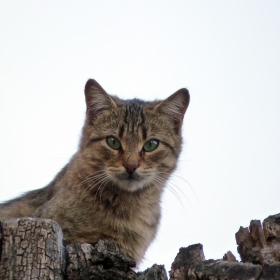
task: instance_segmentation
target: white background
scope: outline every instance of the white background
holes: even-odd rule
[[[172,182],[164,194],[162,223],[156,240],[149,249],[140,268],[144,269],[154,263],[165,264],[168,271],[180,247],[198,243],[203,243],[206,258],[221,258],[228,249],[236,255],[235,233],[241,226],[247,226],[251,219],[262,219],[280,212],[280,1],[237,0],[193,1],[44,1],[6,1],[0,0],[0,73],[1,111],[0,200],[4,201],[30,190],[46,186],[66,163],[77,148],[85,113],[84,86],[88,78],[94,78],[109,92],[123,98],[139,98],[149,100],[167,97],[180,88],[187,87],[191,95],[191,102],[185,117],[183,132],[184,146],[179,165]]]

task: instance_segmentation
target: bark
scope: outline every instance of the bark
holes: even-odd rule
[[[56,222],[50,220],[46,220],[26,218],[20,219],[11,219],[4,222],[2,227],[2,250],[0,264],[0,280],[13,279],[49,279],[62,280],[65,263],[64,252],[62,242],[62,232],[59,226]]]
[[[225,255],[224,253],[223,260],[231,262],[237,262],[236,258],[231,251],[228,251]]]
[[[55,221],[28,218],[12,219],[0,223],[0,280],[12,279],[16,280],[43,279],[83,280],[87,279],[106,280],[167,280],[167,275],[164,266],[155,264],[143,272],[136,272],[132,269],[136,266],[134,261],[121,255],[113,242],[101,240],[95,245],[85,244],[74,244],[64,247],[62,243],[63,235],[59,226]],[[238,262],[233,254],[229,251],[219,260],[205,260],[202,244],[191,245],[180,249],[173,263],[169,274],[171,280],[235,280],[239,279],[262,280],[280,280],[280,214],[269,217],[262,222],[253,219],[248,228],[241,227],[236,234],[236,239],[242,262]]]
[[[262,267],[259,265],[255,265],[247,263],[239,263],[220,260],[209,260],[205,261],[189,271],[188,277],[190,277],[186,279],[196,279],[227,280],[225,279],[236,280],[241,279],[246,280],[259,279],[262,272]]]
[[[278,215],[270,216],[263,221],[263,227],[259,220],[252,220],[250,224],[249,228],[240,227],[239,231],[236,234],[237,249],[243,262],[250,262],[256,264],[261,264],[262,266],[276,264],[280,264],[280,214],[276,214]]]
[[[164,265],[160,265],[154,264],[152,267],[147,269],[143,272],[138,272],[137,275],[138,276],[137,280],[165,280],[169,279],[167,277],[166,269],[165,271]]]
[[[248,228],[241,227],[236,234],[236,240],[241,258],[242,262],[237,262],[235,256],[229,251],[224,255],[223,260],[205,260],[202,245],[200,244],[193,245],[186,248],[181,248],[174,261],[170,273],[170,279],[175,280],[235,280],[239,279],[248,280],[280,280],[280,214],[276,215],[270,216],[261,223],[259,220],[252,220]]]
[[[68,253],[67,264],[68,262],[67,272],[68,280],[106,279],[118,279],[122,280],[137,279],[137,275],[131,268],[135,267],[135,262],[129,259],[122,256],[117,250],[113,242],[100,240],[94,247],[89,244],[80,244],[68,245],[66,249]]]
[[[19,279],[26,280],[32,279],[49,280],[55,279],[56,280],[64,279],[71,280],[87,280],[91,279],[102,280],[111,280],[115,279],[122,280],[167,280],[167,275],[163,265],[154,265],[143,272],[136,273],[133,269],[136,265],[134,261],[127,258],[121,255],[112,241],[107,241],[101,240],[94,246],[87,244],[72,244],[64,247],[62,243],[63,236],[60,227],[56,222],[46,219],[20,218],[22,219],[11,219],[0,223],[0,261],[0,280],[12,279],[15,280]]]
[[[205,260],[202,244],[194,244],[196,245],[191,245],[186,248],[180,248],[178,253],[172,265],[170,273],[170,280],[174,280],[189,279],[188,276],[189,270],[199,264]]]

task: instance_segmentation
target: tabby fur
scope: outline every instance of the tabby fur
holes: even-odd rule
[[[181,149],[182,138],[181,133],[183,118],[189,103],[189,95],[188,90],[184,88],[177,91],[167,99],[147,102],[138,99],[122,100],[115,96],[109,95],[95,80],[89,79],[85,87],[85,94],[87,109],[86,118],[78,151],[66,166],[61,170],[50,184],[43,188],[31,191],[20,197],[0,204],[0,221],[15,217],[35,217],[52,219],[59,223],[62,228],[64,236],[64,244],[75,243],[97,243],[99,239],[109,239],[115,241],[119,249],[123,254],[139,263],[142,259],[148,247],[155,237],[159,226],[161,215],[161,199],[166,182],[176,167],[177,162]],[[152,139],[156,139],[159,144],[155,150],[148,152],[143,149],[143,145]],[[108,144],[108,137],[113,137],[120,142],[121,147],[116,150],[111,148]]]

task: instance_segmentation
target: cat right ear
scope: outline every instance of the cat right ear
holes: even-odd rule
[[[188,107],[190,99],[190,96],[188,91],[186,88],[182,88],[158,104],[155,108],[156,111],[164,115],[173,122],[176,129],[177,131],[182,125],[184,115]]]
[[[86,84],[85,87],[85,96],[87,108],[87,116],[88,116],[92,119],[98,116],[102,111],[107,110],[113,109],[117,107],[114,101],[99,84],[93,79],[89,79]]]

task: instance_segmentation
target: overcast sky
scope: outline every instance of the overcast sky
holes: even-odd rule
[[[85,115],[84,86],[88,78],[94,78],[110,93],[129,99],[136,97],[147,100],[165,98],[182,87],[188,87],[192,99],[185,117],[183,130],[184,146],[178,169],[175,173],[164,195],[162,203],[163,213],[161,226],[156,240],[150,247],[140,269],[144,269],[154,263],[165,264],[168,271],[180,247],[198,243],[203,243],[206,258],[220,259],[226,251],[231,250],[236,256],[235,232],[242,226],[248,226],[251,219],[263,219],[270,215],[279,213],[280,203],[280,2],[271,0],[199,1],[60,1],[0,1],[0,89],[1,95],[0,144],[0,200],[4,201],[28,191],[47,185],[75,152],[77,148]]]

